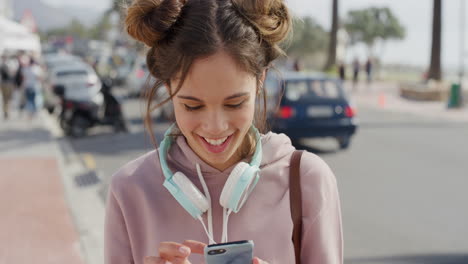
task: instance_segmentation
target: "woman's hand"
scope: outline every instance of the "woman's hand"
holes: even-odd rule
[[[144,264],[164,264],[168,263],[177,264],[190,264],[188,258],[191,253],[199,254],[203,254],[206,244],[197,241],[187,240],[182,244],[174,242],[163,242],[160,244],[158,249],[159,253],[159,257],[151,256],[144,258]]]
[[[262,260],[257,257],[256,256],[253,260],[253,264],[268,264],[268,262]]]

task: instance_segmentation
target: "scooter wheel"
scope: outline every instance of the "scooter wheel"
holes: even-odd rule
[[[126,124],[124,120],[120,118],[118,119],[114,122],[114,131],[118,133],[119,132],[128,132],[128,129]]]
[[[71,121],[70,128],[70,132],[71,136],[79,138],[80,137],[82,137],[86,135],[87,129],[89,126],[89,121],[84,117],[80,115],[75,115]]]

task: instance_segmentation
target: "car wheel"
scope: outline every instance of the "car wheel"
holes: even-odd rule
[[[349,136],[341,136],[343,137],[338,137],[337,139],[340,149],[347,149],[349,146],[351,141],[351,137]]]

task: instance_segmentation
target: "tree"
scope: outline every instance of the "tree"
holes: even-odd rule
[[[105,13],[93,28],[89,28],[90,32],[89,34],[92,39],[103,40],[106,38],[106,34],[111,28],[110,20],[110,16],[109,13]]]
[[[390,39],[403,39],[405,36],[405,28],[401,25],[396,17],[389,8],[385,7],[382,8],[372,7],[367,9],[357,10],[352,10],[348,12],[345,27],[349,34],[351,39],[351,43],[353,44],[361,42],[367,45],[369,52],[369,56],[372,56],[375,44],[379,40],[383,42]]]
[[[337,42],[338,20],[338,0],[333,0],[332,9],[332,25],[330,33],[330,37],[328,49],[328,58],[324,68],[325,71],[327,71],[333,66],[336,64],[336,52]]]
[[[290,41],[288,46],[284,48],[289,55],[299,56],[310,55],[319,52],[324,52],[326,47],[327,35],[325,31],[315,20],[310,17],[306,17],[302,19],[298,18],[293,18],[293,29],[289,38]]]
[[[46,31],[42,36],[46,39],[52,36],[72,36],[78,38],[89,38],[89,32],[87,28],[76,19],[73,19],[67,26],[60,28],[56,28]]]
[[[105,15],[109,15],[114,12],[118,13],[119,15],[119,19],[121,23],[122,24],[125,17],[123,14],[124,11],[126,7],[127,7],[131,4],[132,0],[113,0],[111,8],[106,11]]]
[[[432,41],[431,54],[430,65],[428,73],[428,79],[441,80],[442,76],[441,71],[441,21],[442,7],[441,0],[433,0],[433,12],[432,35]]]

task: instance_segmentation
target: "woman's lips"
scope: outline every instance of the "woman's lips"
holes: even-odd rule
[[[233,134],[229,136],[228,137],[221,145],[219,145],[215,146],[207,142],[203,137],[199,136],[200,140],[207,151],[214,153],[220,153],[224,151],[227,148],[231,141],[233,136]]]

